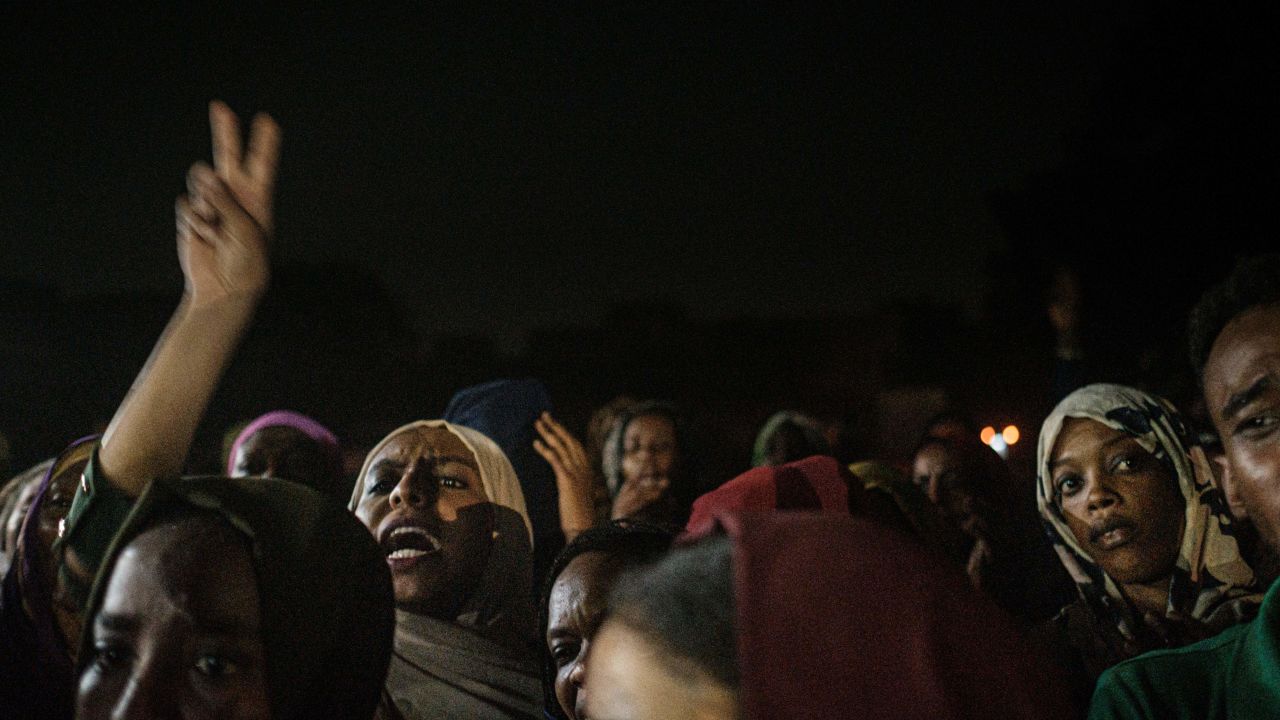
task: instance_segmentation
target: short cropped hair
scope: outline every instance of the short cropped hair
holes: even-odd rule
[[[1203,382],[1203,371],[1214,343],[1221,332],[1233,319],[1252,308],[1280,303],[1280,253],[1268,253],[1245,258],[1239,261],[1225,280],[1209,289],[1202,297],[1191,312],[1188,329],[1190,361],[1198,379]]]
[[[676,549],[655,565],[625,575],[614,589],[609,604],[609,614],[665,650],[664,658],[675,674],[684,674],[691,665],[732,689],[740,685],[736,645],[735,602],[733,592],[732,544],[726,536],[714,536],[691,546]]]

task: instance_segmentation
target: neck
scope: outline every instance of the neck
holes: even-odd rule
[[[1160,616],[1164,615],[1168,602],[1170,577],[1166,576],[1153,581],[1121,585],[1121,589],[1128,600],[1142,613],[1150,613]]]

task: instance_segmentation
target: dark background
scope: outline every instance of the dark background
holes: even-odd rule
[[[1053,339],[1044,310],[1053,272],[1071,267],[1083,284],[1090,379],[1134,382],[1190,404],[1195,394],[1183,351],[1186,309],[1241,253],[1276,245],[1278,28],[1272,2],[1174,10],[1165,3],[884,3],[874,7],[617,3],[344,10],[135,6],[84,10],[16,2],[0,8],[0,122],[0,429],[11,441],[14,468],[46,456],[109,418],[173,308],[182,284],[172,240],[172,206],[188,164],[209,154],[206,101],[222,97],[241,113],[272,112],[286,132],[279,193],[276,285],[208,417],[193,463],[210,470],[221,432],[231,423],[283,405],[313,414],[360,447],[405,419],[438,415],[455,389],[505,374],[544,378],[569,425],[581,430],[591,409],[621,392],[674,398],[689,408],[724,474],[742,467],[754,430],[773,409],[803,408],[850,427],[850,455],[901,455],[933,411],[955,405],[985,424],[1018,423],[1027,439],[1014,452],[1025,461],[1051,397]]]

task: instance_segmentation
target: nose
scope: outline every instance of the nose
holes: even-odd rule
[[[165,697],[167,690],[172,684],[161,678],[155,668],[146,663],[138,666],[118,698],[110,716],[113,720],[147,720],[176,717],[176,710],[170,697]]]
[[[579,655],[579,659],[575,661],[568,675],[568,680],[577,690],[580,694],[585,676],[585,642],[583,648]]]
[[[411,507],[421,507],[433,504],[435,500],[434,486],[430,481],[430,472],[422,459],[418,459],[407,467],[396,485],[391,491],[388,500],[392,508],[397,508],[407,504]]]
[[[926,487],[926,495],[929,500],[936,505],[940,505],[942,500],[941,495],[942,494],[941,487],[940,477],[936,475],[931,475],[928,480]]]
[[[1096,477],[1087,480],[1088,484],[1087,495],[1088,510],[1092,512],[1108,508],[1118,503],[1120,499],[1106,478]]]

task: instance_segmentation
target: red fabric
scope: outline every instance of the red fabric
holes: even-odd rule
[[[812,510],[850,514],[850,475],[833,457],[813,456],[780,466],[755,468],[727,482],[718,488],[700,497],[694,502],[686,530],[691,535],[703,535],[711,529],[718,515],[734,511]]]
[[[722,516],[719,523],[733,539],[742,707],[745,720],[802,720],[822,718],[970,719],[975,718],[1071,718],[1067,696],[1055,672],[1028,651],[1027,644],[1004,613],[970,587],[965,575],[947,566],[903,535],[867,520],[822,513],[741,513]]]

